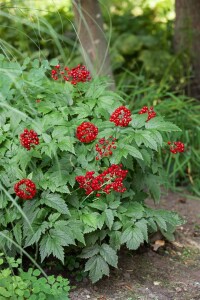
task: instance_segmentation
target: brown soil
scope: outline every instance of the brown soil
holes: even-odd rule
[[[187,223],[178,228],[176,234],[176,242],[170,243],[165,241],[157,242],[165,245],[160,247],[157,251],[153,251],[153,245],[155,241],[162,240],[162,237],[158,235],[153,237],[151,245],[147,247],[141,247],[138,252],[133,251],[129,251],[122,249],[119,254],[119,268],[116,270],[112,270],[109,278],[104,278],[94,286],[86,278],[83,283],[77,285],[72,291],[70,297],[71,300],[83,300],[87,299],[94,300],[164,300],[200,300],[200,199],[190,199],[189,195],[183,193],[183,195],[171,193],[162,197],[159,207],[176,211],[186,219]]]

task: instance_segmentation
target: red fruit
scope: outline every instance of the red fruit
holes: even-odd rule
[[[127,127],[131,120],[132,120],[130,116],[131,116],[131,111],[124,106],[121,106],[119,107],[112,113],[110,117],[110,121],[115,123],[116,126]]]
[[[36,192],[36,187],[34,183],[34,182],[29,179],[22,179],[14,185],[14,190],[17,196],[25,200],[27,200],[31,199],[35,196]]]
[[[185,151],[185,147],[184,143],[183,143],[179,141],[177,142],[168,142],[168,145],[172,145],[170,147],[170,152],[174,154],[180,153]]]
[[[39,144],[39,141],[38,134],[33,130],[24,129],[24,131],[21,135],[20,133],[20,142],[22,146],[28,150],[29,150],[34,147],[34,146]]]
[[[51,72],[51,76],[54,80],[58,80],[58,76],[65,81],[69,81],[71,84],[75,85],[80,82],[84,82],[89,81],[91,80],[91,76],[89,71],[87,70],[85,66],[78,65],[77,67],[71,69],[67,67],[63,67],[65,68],[61,71],[60,70],[60,65],[56,65],[58,66],[55,66],[56,70],[54,68]],[[59,70],[59,74],[58,71],[56,71]]]
[[[100,174],[95,177],[94,175],[95,171],[86,172],[86,176],[77,176],[75,180],[79,183],[79,187],[84,189],[86,193],[86,195],[90,195],[92,192],[96,191],[103,192],[107,194],[108,194],[113,190],[122,193],[126,191],[126,189],[123,185],[123,180],[124,180],[126,176],[128,171],[126,170],[122,170],[122,166],[113,164],[107,169]],[[96,195],[99,194],[98,192]]]
[[[147,108],[149,107],[145,106],[139,111],[139,114],[142,114],[147,113],[148,115],[146,122],[147,122],[151,119],[155,117],[156,117],[156,113],[152,110],[155,109],[153,107]]]
[[[96,139],[96,138],[98,134],[98,129],[93,123],[89,122],[84,122],[78,126],[76,130],[76,136],[81,142],[85,143],[89,143]]]
[[[96,160],[99,160],[101,158],[106,157],[113,154],[111,150],[112,149],[116,149],[115,143],[116,139],[111,136],[107,139],[103,138],[99,139],[98,144],[96,144],[95,149],[98,153],[100,155],[96,157]]]

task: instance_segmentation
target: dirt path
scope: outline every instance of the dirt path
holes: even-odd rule
[[[163,196],[159,207],[177,211],[181,215],[187,220],[187,223],[177,229],[176,236],[176,241],[173,243],[166,243],[156,251],[153,251],[152,246],[143,248],[136,252],[123,249],[119,255],[119,269],[112,270],[109,278],[105,278],[93,286],[87,279],[71,292],[71,300],[83,300],[87,299],[94,300],[163,300],[200,300],[200,200],[195,200],[191,199],[184,193],[181,195],[170,193]]]

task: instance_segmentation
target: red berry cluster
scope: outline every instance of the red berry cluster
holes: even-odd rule
[[[35,196],[36,192],[36,188],[35,183],[28,179],[22,179],[14,185],[14,190],[17,196],[25,200],[31,199]]]
[[[98,134],[98,129],[93,123],[89,122],[83,122],[77,127],[76,132],[76,136],[81,142],[85,143],[89,143],[96,139],[96,138]]]
[[[131,111],[124,106],[121,106],[119,107],[112,113],[110,117],[110,121],[115,123],[116,126],[127,127],[131,120],[132,120],[130,116],[131,116]]]
[[[38,145],[39,143],[39,141],[38,134],[33,130],[24,129],[24,131],[21,135],[20,133],[20,142],[22,146],[28,150],[29,150],[32,148],[30,147],[34,147],[34,145]]]
[[[139,115],[140,114],[148,113],[148,117],[146,121],[148,121],[153,118],[156,117],[156,112],[154,112],[153,107],[147,108],[149,107],[145,106],[139,111]]]
[[[181,141],[175,142],[173,142],[173,143],[169,141],[168,144],[169,146],[170,144],[170,152],[174,154],[177,154],[179,152],[184,152],[184,143],[180,142]]]
[[[116,138],[114,138],[111,136],[107,139],[103,138],[99,139],[98,143],[96,144],[95,148],[98,153],[97,157],[96,155],[96,160],[99,160],[100,158],[109,156],[113,154],[112,151],[112,149],[116,149],[116,145],[115,144]]]
[[[77,67],[71,69],[67,67],[64,67],[64,70],[59,69],[61,68],[60,65],[56,65],[54,69],[51,72],[51,76],[54,80],[58,80],[59,77],[63,78],[65,81],[69,81],[71,84],[75,85],[80,82],[84,82],[92,80],[91,79],[90,72],[87,70],[85,66],[78,65]]]
[[[123,180],[124,180],[126,176],[128,171],[126,170],[122,170],[122,165],[116,165],[114,164],[100,174],[96,176],[94,176],[95,172],[93,171],[88,171],[85,176],[78,176],[77,175],[76,180],[79,184],[80,188],[82,188],[86,191],[86,195],[90,195],[91,193],[95,191],[97,192],[96,196],[99,197],[101,192],[108,194],[113,190],[117,192],[122,193],[126,191],[126,189],[123,184]]]

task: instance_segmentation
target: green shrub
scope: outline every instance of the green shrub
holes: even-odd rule
[[[0,300],[37,300],[69,300],[68,293],[69,295],[69,284],[68,280],[59,276],[55,278],[54,275],[46,277],[40,277],[41,273],[40,270],[36,269],[34,271],[31,267],[26,273],[20,268],[19,268],[21,261],[20,259],[15,260],[11,257],[7,257],[6,260],[1,253],[0,256]],[[18,273],[16,276],[13,272],[17,268]],[[8,267],[4,266],[4,263],[9,263]]]
[[[169,211],[151,209],[145,203],[145,198],[150,197],[157,203],[160,197],[160,186],[166,183],[166,179],[160,159],[159,150],[165,146],[169,152],[167,133],[181,130],[171,122],[167,122],[161,117],[155,117],[147,122],[147,114],[131,114],[132,121],[124,127],[117,126],[109,120],[112,113],[125,102],[118,94],[107,90],[108,84],[107,80],[94,79],[89,82],[79,83],[74,86],[68,82],[54,81],[46,76],[51,75],[51,65],[55,66],[57,62],[53,60],[49,66],[48,61],[36,61],[31,62],[28,58],[21,67],[18,63],[8,62],[1,56],[1,116],[0,120],[1,128],[0,178],[1,182],[0,215],[0,245],[9,253],[18,252],[26,247],[31,252],[38,244],[41,261],[52,255],[64,263],[65,254],[71,250],[87,260],[85,268],[93,282],[98,281],[104,274],[109,275],[109,266],[117,267],[117,252],[123,244],[129,249],[134,250],[148,240],[148,235],[159,230],[167,238],[171,240],[176,226],[182,223],[177,214]],[[15,196],[14,188],[15,184],[25,178],[31,180],[36,186],[36,196],[33,190],[33,199],[25,201]],[[84,122],[90,121],[98,128],[98,137],[88,135],[93,140],[89,143],[80,142],[76,135],[77,127]],[[25,128],[32,129],[39,135],[40,143],[29,151],[20,145],[19,137]],[[102,138],[113,140],[111,136],[116,139],[113,143],[116,147],[109,156],[97,157],[96,146]],[[83,179],[87,171],[94,172],[96,177],[95,186],[92,193],[86,195],[84,189],[79,186],[77,177]],[[118,173],[110,173],[109,179],[107,176],[109,168],[116,168]],[[112,183],[112,191],[104,190]],[[100,187],[95,191],[97,183]],[[123,177],[123,181],[118,178]]]

